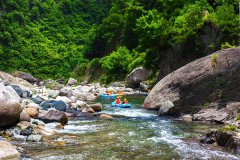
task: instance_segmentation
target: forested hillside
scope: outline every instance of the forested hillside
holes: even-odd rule
[[[92,80],[99,80],[106,82],[117,80],[123,80],[128,73],[134,68],[140,65],[143,65],[152,70],[152,80],[158,76],[160,78],[175,69],[195,59],[206,55],[220,49],[238,46],[240,42],[240,19],[238,15],[238,0],[128,0],[0,0],[0,58],[0,70],[11,72],[16,70],[27,71],[40,78],[56,78],[73,76],[80,79],[86,78]],[[160,74],[157,73],[161,69]]]

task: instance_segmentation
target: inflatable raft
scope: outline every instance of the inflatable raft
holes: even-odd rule
[[[103,99],[116,99],[118,95],[116,94],[106,95],[108,94],[102,94],[99,96]]]
[[[117,104],[114,102],[112,102],[111,105],[113,107],[128,108],[132,107],[131,106],[131,104],[127,103],[129,104]]]

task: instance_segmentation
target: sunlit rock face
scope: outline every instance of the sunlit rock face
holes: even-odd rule
[[[194,61],[188,64],[169,74],[156,84],[146,99],[142,107],[146,109],[152,109],[159,110],[159,115],[175,115],[181,113],[192,113],[197,111],[201,109],[204,104],[214,102],[221,100],[236,101],[240,101],[240,47],[218,51],[213,54]]]

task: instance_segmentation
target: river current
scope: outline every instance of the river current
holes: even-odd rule
[[[90,160],[135,160],[173,160],[184,159],[199,160],[203,159],[220,160],[240,160],[239,155],[224,150],[214,149],[208,145],[198,143],[198,138],[202,136],[207,130],[218,126],[207,125],[196,123],[186,123],[167,117],[158,117],[155,111],[149,111],[141,109],[144,98],[143,96],[129,96],[127,100],[132,104],[132,108],[126,109],[118,108],[114,108],[109,105],[111,101],[97,101],[102,103],[104,107],[101,113],[106,113],[113,116],[115,120],[101,120],[97,118],[89,119],[80,119],[70,120],[63,130],[59,129],[55,129],[56,123],[47,124],[47,126],[56,130],[60,135],[46,143],[21,143],[20,145],[32,159],[51,160],[73,160],[77,159]]]

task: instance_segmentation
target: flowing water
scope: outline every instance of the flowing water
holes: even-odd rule
[[[201,135],[207,130],[214,126],[192,123],[185,123],[166,117],[162,118],[157,116],[154,111],[147,111],[140,108],[144,98],[143,96],[136,96],[132,97],[128,97],[129,102],[133,104],[132,108],[127,109],[115,108],[109,106],[109,101],[103,101],[104,106],[103,113],[111,114],[114,118],[114,120],[101,120],[97,119],[79,120],[73,120],[69,121],[64,130],[57,130],[60,135],[53,137],[44,143],[22,143],[18,145],[23,147],[29,156],[34,159],[56,160],[67,159],[73,160],[77,159],[96,160],[118,160],[127,159],[131,160],[135,159],[140,160],[161,160],[194,159],[192,160],[209,159],[234,160],[240,159],[238,156],[225,151],[215,150],[206,145],[200,144],[192,139]],[[55,124],[48,124],[49,127],[54,128]]]

